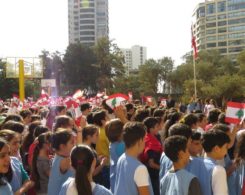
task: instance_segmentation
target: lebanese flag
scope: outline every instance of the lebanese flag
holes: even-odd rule
[[[227,104],[226,116],[225,121],[229,123],[235,124],[239,124],[245,116],[245,103],[229,102]]]
[[[43,89],[41,91],[41,98],[45,98],[49,99],[49,96],[47,92]]]
[[[77,103],[74,99],[70,98],[66,98],[64,102],[67,107],[67,110],[70,111],[74,119],[76,119],[82,116],[82,113],[80,109],[79,103]]]
[[[114,109],[120,106],[121,105],[123,105],[128,101],[129,97],[123,94],[117,93],[119,94],[114,94],[108,97],[107,101],[106,99],[106,103],[110,108]]]
[[[192,39],[191,43],[192,42],[193,53],[194,59],[197,59],[198,55],[197,47],[196,42],[196,38],[193,31],[193,27],[191,26]]]
[[[72,98],[73,97],[74,99],[78,99],[82,97],[83,97],[84,93],[84,91],[78,90],[73,94]]]

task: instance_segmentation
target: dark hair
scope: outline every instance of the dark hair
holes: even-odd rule
[[[100,127],[104,124],[101,123],[103,122],[101,121],[106,119],[106,111],[104,110],[100,110],[102,111],[95,112],[93,116],[93,120],[94,124]]]
[[[11,114],[9,115],[5,118],[5,119],[2,124],[4,124],[9,121],[12,120],[10,121],[23,122],[23,118],[19,115],[15,114]]]
[[[218,122],[218,118],[221,112],[219,109],[215,108],[211,110],[208,115],[208,122],[210,123],[214,123]]]
[[[88,103],[84,103],[80,105],[80,109],[82,112],[86,110],[91,108],[91,105]]]
[[[164,151],[167,157],[173,162],[177,162],[179,160],[178,156],[180,151],[181,151],[185,152],[187,147],[187,139],[185,137],[177,135],[175,135],[166,139],[164,143]]]
[[[181,113],[177,112],[171,112],[173,113],[169,113],[167,117],[168,119],[165,124],[163,135],[163,139],[167,138],[169,135],[169,128],[174,124],[179,121],[180,117],[181,117]]]
[[[11,130],[5,129],[3,130],[1,130],[0,133],[0,137],[8,142],[9,142],[15,137],[16,137],[17,134],[15,134],[17,133]]]
[[[203,120],[206,116],[205,114],[201,113],[197,113],[195,114],[197,118],[197,122],[202,122]]]
[[[241,133],[241,134],[238,139],[238,141],[236,147],[236,151],[237,155],[236,159],[236,163],[239,164],[243,161],[245,160],[245,133]]]
[[[65,128],[69,126],[70,125],[70,121],[73,120],[72,118],[66,115],[60,115],[62,116],[57,116],[55,119],[55,124],[53,129],[54,133],[58,128]]]
[[[150,113],[148,109],[139,109],[136,111],[135,120],[135,121],[142,122],[143,122],[144,119],[150,116]]]
[[[222,124],[217,124],[213,126],[212,129],[219,130],[220,130],[226,133],[230,131],[230,129],[228,125]]]
[[[90,182],[88,178],[88,173],[90,172],[93,161],[95,158],[94,154],[91,149],[87,146],[81,145],[77,145],[79,146],[74,147],[71,153],[71,163],[72,167],[76,170],[75,176],[75,180],[76,186],[78,193],[78,195],[92,195],[92,190]]]
[[[4,174],[0,173],[0,186],[4,186],[8,183],[7,182],[4,177]],[[3,146],[7,145],[7,143],[5,139],[0,138],[0,151],[5,147]]]
[[[211,130],[203,134],[202,144],[205,151],[206,152],[211,152],[214,147],[216,146],[221,147],[225,144],[230,142],[230,139],[228,135],[222,131],[218,130]]]
[[[3,129],[7,129],[12,130],[18,133],[22,134],[23,130],[24,132],[24,127],[23,123],[10,120],[10,121],[7,122],[3,124],[1,128]]]
[[[32,115],[31,118],[31,122],[40,121],[41,120],[41,116],[39,115]]]
[[[56,115],[61,112],[65,109],[66,109],[66,106],[62,105],[58,106],[55,107],[55,111]]]
[[[119,119],[114,119],[106,123],[105,130],[106,135],[108,138],[108,139],[111,143],[116,142],[117,142],[122,134],[123,130],[124,123]]]
[[[88,125],[84,127],[82,131],[82,137],[84,142],[86,140],[88,136],[93,136],[97,131],[98,133],[98,127],[94,125]]]
[[[192,134],[191,139],[194,140],[198,141],[201,140],[202,136],[200,132],[193,131]]]
[[[143,122],[147,129],[148,134],[149,133],[151,128],[153,128],[159,123],[157,119],[153,117],[147,117]]]
[[[144,123],[136,122],[129,122],[125,124],[123,130],[123,139],[125,143],[126,148],[129,148],[135,145],[139,140],[144,138],[146,133],[146,127],[142,124]]]
[[[197,116],[194,114],[189,114],[185,115],[181,120],[181,123],[185,124],[191,127],[192,127],[192,125],[196,124],[198,120]]]
[[[192,134],[192,130],[188,125],[180,123],[178,123],[173,125],[172,125],[169,130],[169,136],[178,135],[184,136],[187,140],[188,139],[190,138]]]
[[[131,109],[134,109],[134,105],[131,103],[127,103],[125,106],[128,113]]]
[[[153,114],[154,117],[163,117],[165,113],[165,110],[163,109],[156,109]]]
[[[59,151],[60,147],[61,144],[66,145],[71,138],[72,136],[72,132],[65,129],[59,128],[52,136],[51,138],[52,142],[52,146],[55,150]]]
[[[35,138],[44,133],[48,132],[49,130],[46,126],[40,125],[36,127],[34,131],[33,136]]]
[[[25,136],[23,141],[22,148],[23,152],[28,152],[30,146],[33,142],[34,140],[34,136],[33,138],[34,131],[37,126],[41,125],[41,122],[39,121],[36,121],[32,122],[29,126],[28,130],[28,134]]]
[[[41,149],[42,149],[44,145],[50,142],[51,133],[49,132],[45,133],[44,133],[38,136],[38,142],[34,150],[33,154],[32,167],[31,172],[32,178],[35,183],[35,189],[39,190],[40,188],[40,176],[38,172],[37,164],[37,160]]]
[[[32,112],[29,110],[22,110],[21,112],[20,110],[20,115],[23,119],[27,117],[32,115]]]
[[[89,124],[94,124],[93,118],[93,114],[95,113],[92,112],[90,113],[86,116],[87,122]]]

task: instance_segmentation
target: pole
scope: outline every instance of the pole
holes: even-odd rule
[[[19,60],[19,97],[20,101],[21,101],[23,102],[25,98],[24,82],[24,60]]]
[[[194,97],[196,101],[197,96],[197,92],[196,79],[196,65],[194,53],[193,54],[193,63],[194,77],[194,95],[196,97]]]

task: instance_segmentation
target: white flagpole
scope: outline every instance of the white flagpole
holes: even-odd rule
[[[196,65],[195,54],[193,51],[193,63],[194,77],[194,89],[195,101],[197,97],[197,92],[196,79]]]

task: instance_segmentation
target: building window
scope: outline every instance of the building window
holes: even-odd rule
[[[228,16],[228,18],[233,18],[245,16],[245,11],[241,11],[239,12],[229,13]]]
[[[227,22],[225,21],[220,21],[219,23],[218,21],[218,26],[223,26],[227,25]]]
[[[218,33],[223,33],[227,32],[227,29],[225,28],[219,28],[218,31]]]
[[[241,40],[235,40],[229,41],[228,45],[229,43],[229,46],[234,46],[245,45],[245,40],[243,39]]]
[[[228,23],[229,25],[236,24],[245,23],[245,18],[241,18],[243,19],[237,19],[229,20]]]
[[[207,43],[207,48],[209,48],[216,47],[216,43]]]
[[[215,5],[213,2],[212,4],[208,4],[207,7],[207,13],[208,15],[216,13],[215,12]]]
[[[245,26],[243,25],[241,26],[232,26],[228,28],[229,33],[230,32],[239,31],[245,31]]]
[[[94,9],[92,8],[89,8],[85,9],[80,9],[80,13],[90,13],[88,12],[94,13]]]
[[[216,40],[216,36],[210,36],[205,39],[208,41],[212,41]]]
[[[95,37],[80,37],[80,41],[95,41]]]
[[[239,4],[236,4],[228,5],[228,10],[231,11],[243,9],[245,8],[245,3],[241,4],[243,3]]]
[[[229,53],[238,52],[240,52],[244,50],[245,48],[245,47],[237,47],[233,48],[229,48]]]
[[[94,18],[94,14],[81,14],[80,17],[80,19],[90,18]]]
[[[221,14],[223,15],[218,15],[218,18],[219,20],[226,19],[226,14]]]
[[[207,36],[209,34],[216,34],[216,29],[211,29],[213,30],[207,30],[206,32]]]
[[[96,22],[93,20],[80,20],[80,24],[94,24]]]
[[[217,8],[217,12],[222,12],[226,11],[226,2],[224,1],[222,2],[218,2]]]
[[[95,34],[94,31],[80,31],[80,35],[94,35]]]
[[[197,14],[195,15],[197,15],[197,19],[201,17],[205,17],[205,7],[201,7],[197,10]]]
[[[79,27],[81,28],[79,29],[84,30],[94,30],[95,28],[95,26],[93,25],[84,25]]]
[[[208,28],[216,27],[216,22],[212,22],[214,23],[207,23],[206,26]]]
[[[241,33],[237,33],[229,34],[228,37],[232,39],[240,38],[244,38],[245,36],[245,32]]]
[[[227,42],[218,42],[218,46],[227,46]]]
[[[207,16],[206,19],[206,21],[211,21],[216,20],[216,16]]]
[[[227,52],[227,48],[223,48],[219,49],[220,54],[228,53]]]
[[[223,40],[227,39],[227,35],[219,35],[218,38],[218,40]]]

